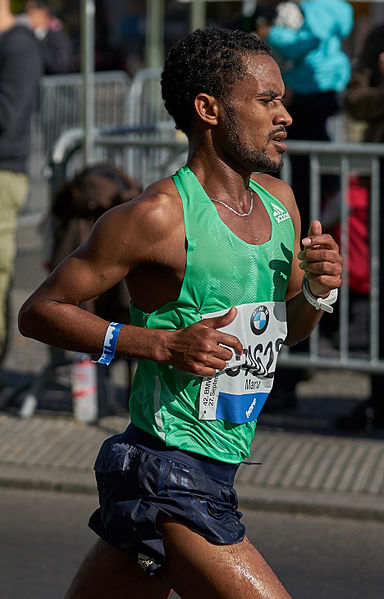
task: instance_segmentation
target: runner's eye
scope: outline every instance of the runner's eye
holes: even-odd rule
[[[261,102],[265,104],[272,104],[278,102],[282,101],[281,100],[277,98],[263,98],[265,99],[261,99]]]

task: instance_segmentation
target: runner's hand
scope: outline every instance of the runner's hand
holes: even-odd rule
[[[179,370],[201,376],[214,376],[217,370],[225,369],[226,364],[232,357],[232,351],[228,348],[232,348],[238,356],[243,353],[243,347],[237,337],[217,330],[230,324],[235,318],[237,314],[236,308],[232,307],[225,315],[204,319],[184,329],[179,330],[172,334],[169,350],[171,357],[167,362]]]
[[[307,237],[302,240],[304,250],[298,253],[298,257],[301,262],[300,266],[305,272],[305,276],[308,280],[311,291],[315,297],[325,297],[329,294],[330,290],[340,287],[341,283],[342,267],[342,258],[339,251],[339,247],[331,235],[322,233],[322,226],[319,220],[314,220],[311,225]]]

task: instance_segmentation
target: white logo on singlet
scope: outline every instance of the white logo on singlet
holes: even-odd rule
[[[248,420],[253,411],[255,407],[257,402],[256,398],[254,398],[249,408],[246,412],[246,416]]]
[[[290,218],[290,216],[288,212],[273,203],[271,203],[274,210],[273,215],[278,223],[280,223]]]

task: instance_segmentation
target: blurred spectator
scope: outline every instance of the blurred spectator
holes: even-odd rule
[[[252,32],[265,26],[271,26],[276,16],[276,6],[281,0],[248,0],[248,2],[243,2],[243,5],[241,13],[236,15],[226,26],[231,29],[240,29],[248,32]]]
[[[123,171],[108,163],[98,163],[81,171],[73,178],[60,187],[54,197],[51,212],[48,216],[44,229],[46,234],[45,247],[49,251],[45,265],[50,272],[67,256],[88,238],[91,229],[99,217],[109,209],[129,201],[141,193],[142,189],[138,183]],[[83,308],[107,320],[126,323],[130,323],[130,297],[125,282],[121,281],[104,293],[95,298],[84,303]],[[136,361],[127,359],[127,383],[128,395],[125,407],[127,407],[130,386],[135,369]],[[61,361],[56,359],[62,352],[56,348],[51,348],[52,362]]]
[[[353,73],[345,94],[345,102],[346,108],[351,117],[356,120],[364,121],[367,125],[364,134],[364,142],[384,142],[384,23],[373,29],[368,35],[364,43],[361,54]]]
[[[380,143],[384,141],[384,23],[373,29],[368,35],[363,45],[361,54],[346,91],[345,98],[346,109],[352,118],[366,122],[366,128],[364,134],[364,141]],[[369,399],[361,403],[349,414],[339,417],[336,422],[337,428],[355,430],[384,427],[384,400],[383,396],[384,380],[384,375],[373,374],[371,378],[371,395]],[[383,348],[384,338],[384,260],[380,259],[380,279],[381,283],[380,296],[380,330],[379,347]],[[384,256],[384,229],[383,225],[384,213],[381,206],[381,226],[380,257]],[[384,198],[384,160],[380,159],[380,172],[381,198]],[[369,304],[367,296],[364,308],[368,323],[369,317]]]
[[[74,60],[71,40],[63,30],[61,21],[53,15],[48,4],[37,0],[27,0],[24,5],[25,13],[18,19],[23,19],[23,22],[33,29],[42,54],[45,75],[58,75],[74,71]],[[47,98],[46,94],[41,94],[39,108],[42,136],[47,161],[49,161],[54,144],[58,137],[57,122],[51,96]],[[57,87],[56,96],[61,108],[60,123],[72,123],[74,112],[73,108],[79,100],[71,85]]]
[[[274,0],[264,0],[262,4],[266,4],[275,9],[276,15],[272,25],[264,15],[255,16],[255,28],[258,35],[270,44],[280,65],[286,87],[286,106],[294,121],[288,131],[288,139],[305,140],[330,141],[326,126],[327,119],[339,111],[339,93],[345,89],[351,74],[350,61],[342,49],[342,39],[348,36],[353,26],[353,10],[347,0],[301,0],[282,2]],[[293,155],[291,159],[292,171],[292,185],[301,215],[303,235],[308,231],[310,199],[309,158],[305,155]],[[292,407],[296,405],[295,385],[307,374],[301,369],[279,369],[267,409]],[[323,176],[321,180],[323,203],[327,204],[330,214],[330,203],[339,201],[339,182],[337,176]],[[296,345],[294,351],[307,351],[308,341]]]
[[[30,29],[17,23],[10,9],[10,0],[0,0],[0,365],[5,354],[8,325],[7,300],[12,276],[15,251],[15,236],[18,214],[27,197],[28,185],[26,162],[29,149],[30,133],[30,120],[37,97],[39,80],[42,73],[42,64],[41,57],[35,37]]]
[[[293,123],[289,130],[289,139],[329,141],[326,125],[327,119],[339,110],[339,101],[338,94],[344,90],[349,80],[351,72],[350,61],[341,46],[342,39],[348,36],[353,26],[353,13],[351,5],[345,0],[298,0],[278,3],[276,7],[277,14],[273,25],[256,21],[256,32],[269,43],[279,60],[287,90],[286,105],[293,119]],[[309,166],[307,156],[297,156],[292,159],[292,184],[302,217],[303,230],[307,231],[309,224],[308,203],[309,193]],[[337,191],[337,182],[328,180],[327,193],[331,194]],[[276,5],[275,1],[271,0],[272,5]]]
[[[37,0],[28,0],[25,4],[25,14],[36,36],[40,43],[44,60],[44,68],[45,74],[58,74],[71,72],[73,69],[73,59],[72,44],[70,39],[63,29],[61,21],[53,15],[48,4]]]
[[[141,193],[141,186],[123,171],[108,163],[98,163],[83,170],[59,189],[54,197],[51,212],[48,218],[50,222],[49,228],[53,237],[52,247],[46,265],[52,271],[64,258],[88,238],[91,229],[99,217],[109,209],[129,201]],[[118,320],[118,314],[102,315],[111,320]],[[88,302],[97,305],[100,298]]]

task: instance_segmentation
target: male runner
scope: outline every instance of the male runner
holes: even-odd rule
[[[125,432],[105,441],[95,464],[101,506],[91,518],[90,525],[101,537],[84,562],[69,590],[66,599],[166,598],[174,588],[182,598],[262,598],[289,599],[289,595],[256,549],[246,539],[232,483],[239,464],[248,454],[258,415],[271,387],[278,352],[283,343],[290,345],[308,336],[333,301],[341,280],[341,258],[335,241],[328,235],[322,234],[320,221],[314,221],[300,253],[300,219],[291,189],[285,183],[259,171],[276,171],[281,167],[286,129],[292,121],[283,104],[284,87],[278,66],[270,56],[268,47],[254,36],[235,31],[212,29],[191,33],[171,50],[163,71],[162,86],[166,107],[191,142],[187,164],[176,175],[152,184],[140,197],[110,211],[99,220],[86,243],[69,256],[26,303],[19,314],[22,333],[53,345],[102,356],[101,361],[109,361],[116,345],[116,355],[137,357],[139,363],[130,400],[131,424]],[[80,309],[80,305],[125,278],[132,297],[132,325],[121,327],[109,323]]]

